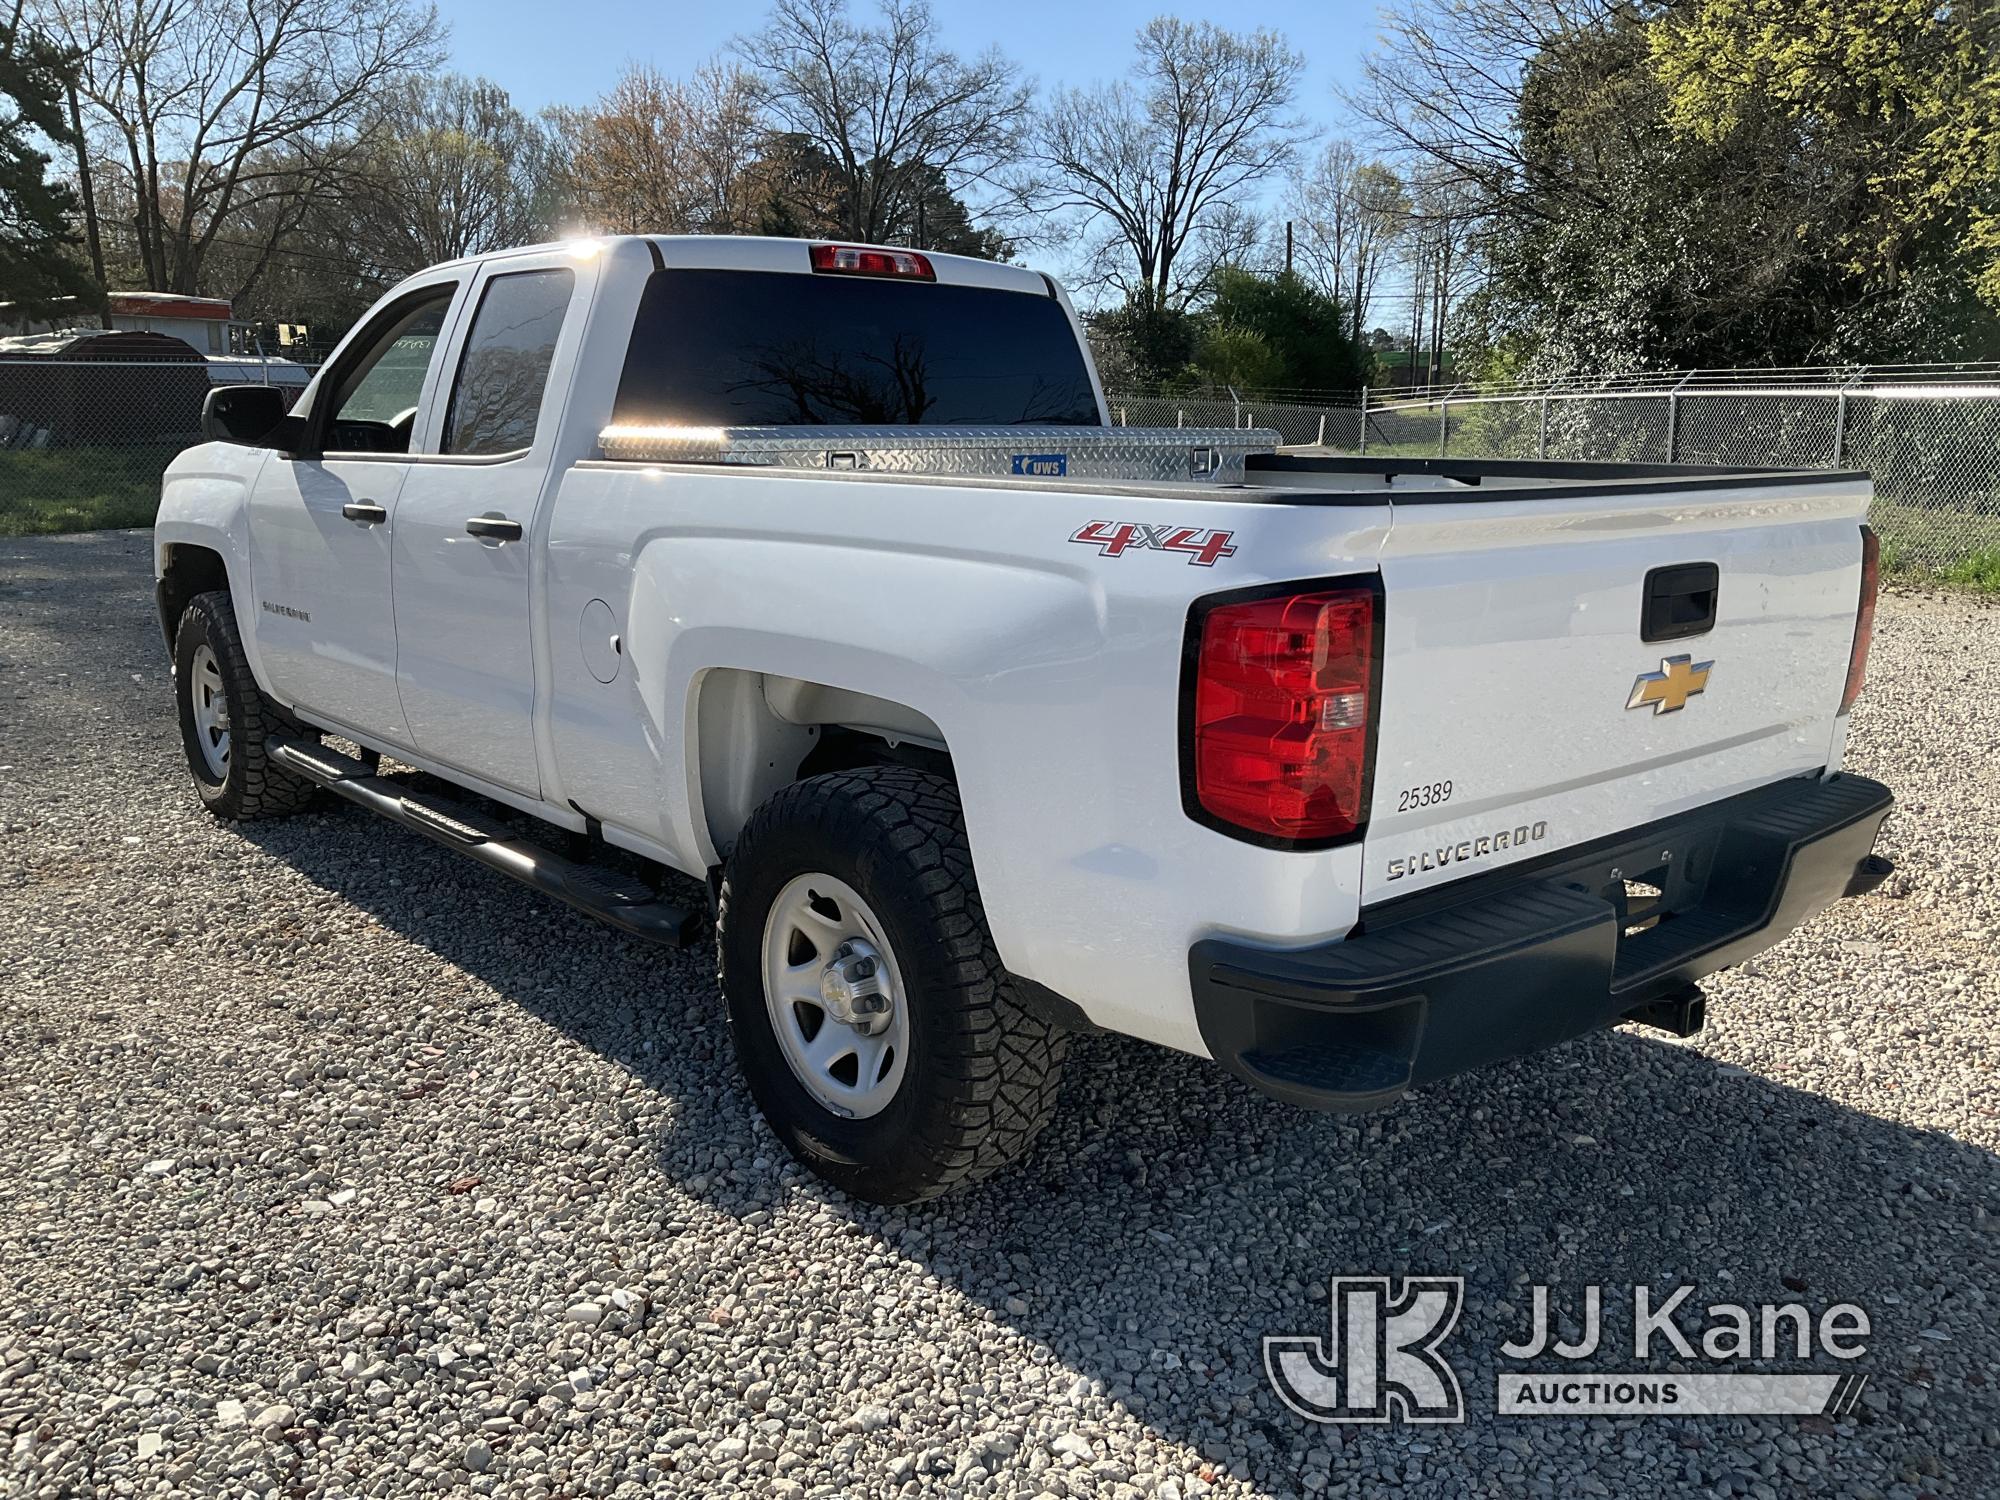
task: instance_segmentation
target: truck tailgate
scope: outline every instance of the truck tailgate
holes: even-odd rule
[[[1379,730],[1364,863],[1363,903],[1374,903],[1614,834],[1828,764],[1853,636],[1861,567],[1860,524],[1870,493],[1863,475],[1790,476],[1543,487],[1512,498],[1503,486],[1424,488],[1395,497],[1394,519],[1380,558],[1385,597]],[[1680,601],[1654,605],[1653,626],[1700,611],[1699,587],[1705,564],[1715,567],[1713,626],[1671,639],[1641,638],[1649,574]]]

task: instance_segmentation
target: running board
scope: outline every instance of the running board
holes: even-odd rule
[[[699,923],[698,913],[663,900],[644,881],[618,870],[572,861],[516,834],[514,830],[477,810],[442,797],[410,791],[374,773],[364,762],[317,744],[273,736],[267,740],[267,753],[290,770],[342,797],[572,906],[644,941],[681,948],[693,942]]]

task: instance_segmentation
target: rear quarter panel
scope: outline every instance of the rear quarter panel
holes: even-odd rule
[[[1279,855],[1195,825],[1181,809],[1179,744],[1182,640],[1195,597],[1279,578],[1310,578],[1370,570],[1387,521],[1387,506],[1298,507],[1147,495],[1085,496],[1053,488],[892,481],[685,466],[585,465],[566,477],[549,529],[548,598],[556,663],[551,727],[566,792],[609,823],[617,816],[694,871],[716,858],[703,817],[692,705],[703,673],[721,667],[794,676],[906,704],[939,725],[955,762],[981,895],[1000,955],[1010,969],[1075,1001],[1100,1025],[1195,1053],[1204,1051],[1188,1000],[1187,949],[1197,938],[1222,931],[1292,943],[1347,931],[1359,908],[1358,848]],[[1228,529],[1238,551],[1209,568],[1182,554],[1133,550],[1115,558],[1069,539],[1092,519]],[[592,599],[613,602],[626,641],[627,669],[606,685],[562,657]]]

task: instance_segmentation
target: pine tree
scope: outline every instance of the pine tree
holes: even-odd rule
[[[69,226],[76,209],[75,196],[65,183],[49,178],[50,156],[35,145],[37,137],[60,145],[72,140],[63,105],[64,77],[61,56],[40,39],[22,33],[17,23],[0,29],[0,303],[12,303],[11,317],[39,317],[58,299],[76,297],[86,306],[95,306],[98,294],[89,273],[75,253],[76,238]]]

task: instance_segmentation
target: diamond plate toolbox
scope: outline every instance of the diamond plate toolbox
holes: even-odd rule
[[[626,425],[605,428],[599,438],[604,458],[617,461],[730,464],[939,476],[1243,483],[1247,455],[1274,451],[1281,439],[1275,430],[1218,428],[960,427],[824,426],[714,428]]]

